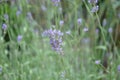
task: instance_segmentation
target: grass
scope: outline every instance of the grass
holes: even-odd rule
[[[51,0],[30,0],[29,4],[26,0],[18,0],[11,5],[2,0],[0,3],[0,26],[1,24],[0,33],[0,80],[119,80],[120,71],[118,70],[118,66],[120,63],[119,51],[119,47],[115,46],[113,51],[107,47],[111,47],[111,44],[115,43],[112,33],[109,33],[107,29],[111,28],[115,29],[114,24],[119,23],[119,18],[115,16],[118,14],[116,9],[119,5],[120,1],[115,0],[113,5],[112,1],[106,0],[103,4],[101,1],[99,11],[95,13],[90,12],[93,6],[86,1],[84,2],[81,0],[67,0],[62,4],[58,3],[58,6],[55,6]],[[59,55],[56,51],[52,50],[51,46],[49,42],[49,38],[43,36],[43,32],[47,29],[49,29],[52,28],[59,30],[64,33],[63,38],[63,44],[62,48],[63,48],[64,55]],[[111,5],[107,10],[105,18],[107,22],[104,27],[100,20],[103,13],[102,13],[107,5]],[[102,65],[104,59],[107,59],[109,65],[107,69]],[[8,33],[10,39],[9,41],[5,41],[4,37]],[[4,22],[7,26],[7,29],[3,30],[2,25]],[[18,35],[22,35],[22,38],[19,42],[17,39]],[[78,24],[78,19],[81,18],[83,23]],[[62,14],[62,10],[66,12],[66,18]],[[100,32],[96,33],[96,28],[100,28],[101,34]],[[62,20],[64,21],[63,25],[58,24]],[[87,11],[86,13],[82,13],[85,8]],[[70,31],[70,34],[66,34],[66,31]],[[101,62],[97,64],[95,63],[97,60]],[[9,44],[10,50],[6,49]],[[113,56],[113,54],[117,55],[117,58]],[[5,17],[5,14],[8,15],[8,18]],[[102,37],[99,42],[99,36]],[[105,71],[108,73],[103,73]],[[87,16],[87,18],[84,17]],[[87,29],[87,31],[84,30]],[[9,55],[9,59],[8,56],[6,56]]]

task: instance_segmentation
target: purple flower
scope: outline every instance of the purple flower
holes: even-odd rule
[[[64,70],[63,73],[62,71],[60,76],[62,77],[60,78],[64,78],[66,73]]]
[[[64,22],[62,19],[59,23],[60,26],[63,26]]]
[[[99,33],[99,29],[97,29],[95,31],[97,35]]]
[[[51,1],[56,3],[61,1],[59,0],[51,0]]]
[[[21,12],[19,9],[16,13],[17,17],[18,16],[22,13]]]
[[[31,12],[27,12],[27,18],[29,21],[33,19],[32,14]]]
[[[117,68],[120,73],[120,66],[119,64]]]
[[[62,45],[62,39],[63,33],[59,30],[54,29],[50,29],[48,30],[47,30],[43,32],[43,36],[48,36],[49,37],[51,46],[53,50],[61,54],[63,54]]]
[[[59,0],[51,0],[55,6],[58,6],[58,3],[61,1]]]
[[[18,35],[17,40],[19,42],[22,40],[23,36],[22,35]]]
[[[80,18],[77,20],[78,24],[81,24],[82,23],[82,19]]]
[[[89,3],[94,4],[98,3],[98,0],[88,0]]]
[[[97,5],[98,6],[94,6],[91,11],[92,13],[93,11],[93,13],[98,11],[99,10],[99,6]]]
[[[95,63],[95,64],[99,65],[97,64],[100,64],[100,60],[96,60]]]
[[[2,29],[5,30],[7,29],[7,26],[4,22],[2,25]]]
[[[102,24],[104,26],[106,26],[107,22],[106,18],[105,20],[104,18]]]
[[[5,21],[6,20],[10,19],[9,18],[8,14],[4,14]]]
[[[112,33],[113,31],[114,30],[110,27],[108,30],[109,33]]]

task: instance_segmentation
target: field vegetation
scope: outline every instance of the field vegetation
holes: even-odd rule
[[[120,38],[120,0],[0,0],[0,80],[120,80],[120,42],[119,44]]]

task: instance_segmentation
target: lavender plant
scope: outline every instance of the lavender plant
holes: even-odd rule
[[[22,40],[23,36],[22,35],[18,35],[17,37],[17,41],[20,42]]]
[[[7,26],[4,22],[2,25],[2,29],[5,30],[7,29]]]
[[[51,0],[55,6],[59,6],[58,5],[60,2],[60,0]]]
[[[53,50],[62,55],[63,55],[62,43],[62,39],[63,33],[59,30],[54,29],[51,29],[44,31],[43,34],[44,35],[49,37],[51,46]]]
[[[118,11],[117,6],[119,6],[119,0],[0,0],[0,26],[1,24],[0,33],[0,80],[120,80],[119,76],[120,72],[120,64],[119,60],[120,60],[119,54],[120,52],[119,47],[117,47],[113,38],[117,39],[117,37],[112,35],[114,32],[119,33],[119,27],[116,31],[114,24],[119,26],[119,14],[115,12]],[[51,49],[60,55],[54,54],[51,54],[51,50],[48,45],[50,44]],[[49,37],[46,39],[40,35],[43,31],[43,36]],[[104,65],[108,64],[108,68],[103,67],[103,63]],[[49,29],[50,25],[55,25],[55,26]],[[49,44],[44,43],[49,39]],[[103,56],[107,53],[109,56]],[[91,45],[92,43],[96,43],[95,45]],[[114,46],[110,46],[112,42]],[[101,15],[105,13],[104,17]],[[114,51],[110,50],[113,48]],[[65,55],[63,56],[59,56],[61,55]],[[113,40],[110,42],[108,41]],[[103,17],[103,19],[100,18]],[[107,51],[108,49],[108,54]]]

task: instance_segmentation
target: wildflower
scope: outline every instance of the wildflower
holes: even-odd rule
[[[23,36],[22,35],[18,35],[17,40],[19,42],[22,40]]]
[[[95,33],[96,32],[97,35],[99,33],[99,29],[96,29]]]
[[[33,19],[32,14],[31,12],[27,12],[27,17],[30,21],[31,20]]]
[[[63,73],[62,71],[60,76],[62,77],[60,78],[64,78],[66,73],[64,70]]]
[[[59,0],[51,0],[55,6],[58,6],[58,3],[61,1]]]
[[[108,30],[109,33],[112,33],[113,31],[114,30],[110,27]]]
[[[6,20],[10,19],[9,18],[8,14],[4,14],[5,21]]]
[[[94,6],[91,11],[92,13],[93,11],[93,13],[98,11],[99,7],[98,5],[96,6]]]
[[[100,60],[96,60],[95,63],[95,64],[99,65],[97,64],[100,64]]]
[[[89,3],[94,4],[98,3],[98,0],[88,0]]]
[[[119,64],[117,68],[120,73],[120,66]]]
[[[45,36],[48,36],[50,40],[50,44],[51,44],[53,50],[61,54],[63,53],[62,46],[62,39],[63,33],[59,30],[53,29],[55,30],[52,29],[50,29],[43,32],[44,37]]]
[[[82,19],[80,18],[77,20],[78,24],[81,24],[82,23]]]
[[[86,26],[83,30],[85,32],[87,32],[89,30]]]
[[[63,26],[64,22],[62,19],[59,23],[60,26]]]
[[[105,20],[104,18],[102,24],[104,26],[106,26],[107,22],[106,18]]]
[[[7,26],[4,22],[2,25],[2,29],[5,30],[7,29]]]
[[[18,16],[22,13],[21,12],[19,9],[16,13],[17,17]]]

